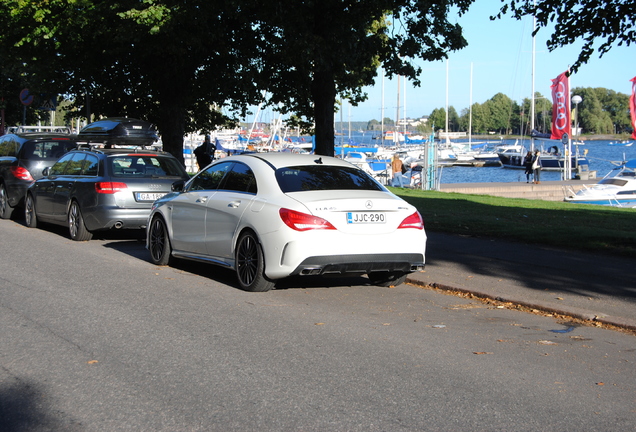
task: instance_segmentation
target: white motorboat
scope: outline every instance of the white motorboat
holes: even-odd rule
[[[621,164],[617,169],[620,170],[613,176],[607,175],[596,184],[590,187],[585,187],[576,193],[566,197],[564,201],[569,202],[583,204],[593,204],[618,207],[636,208],[636,160],[631,160]]]

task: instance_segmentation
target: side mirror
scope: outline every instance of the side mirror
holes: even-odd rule
[[[185,182],[184,180],[181,180],[174,182],[171,187],[172,192],[181,192],[184,190]]]
[[[44,177],[48,177],[50,174],[50,168],[52,167],[46,167],[42,170],[42,174]]]

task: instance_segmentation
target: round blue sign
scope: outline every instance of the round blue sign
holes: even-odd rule
[[[29,90],[25,88],[20,93],[20,100],[22,104],[26,106],[30,105],[33,101],[34,100],[34,96],[30,94],[29,95]]]

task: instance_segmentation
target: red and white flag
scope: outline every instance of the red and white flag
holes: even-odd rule
[[[567,133],[569,137],[571,134],[569,84],[569,80],[567,76],[567,72],[564,72],[555,79],[552,80],[551,90],[552,90],[553,107],[551,133],[551,139],[557,140],[561,140],[563,135]]]
[[[633,82],[632,83],[632,91],[630,99],[630,108],[632,128],[633,128],[632,138],[636,140],[636,77],[635,77],[629,81]]]

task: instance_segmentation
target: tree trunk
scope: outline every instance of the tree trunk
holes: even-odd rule
[[[185,166],[183,155],[183,143],[185,132],[186,117],[188,96],[189,90],[186,83],[189,83],[188,75],[183,72],[188,69],[184,68],[181,70],[167,71],[166,75],[161,76],[160,81],[157,86],[160,90],[157,93],[159,103],[157,117],[157,126],[162,139],[163,146],[163,150],[173,155]]]
[[[334,140],[335,136],[334,127],[334,110],[336,98],[336,88],[334,78],[334,74],[327,70],[319,70],[315,72],[312,84],[312,92],[314,103],[315,129],[315,135],[316,139],[315,146],[315,154],[327,156],[334,156]]]
[[[183,140],[185,132],[185,109],[169,103],[161,103],[161,112],[157,124],[162,140],[164,151],[168,152],[177,158],[184,165],[183,150]]]

